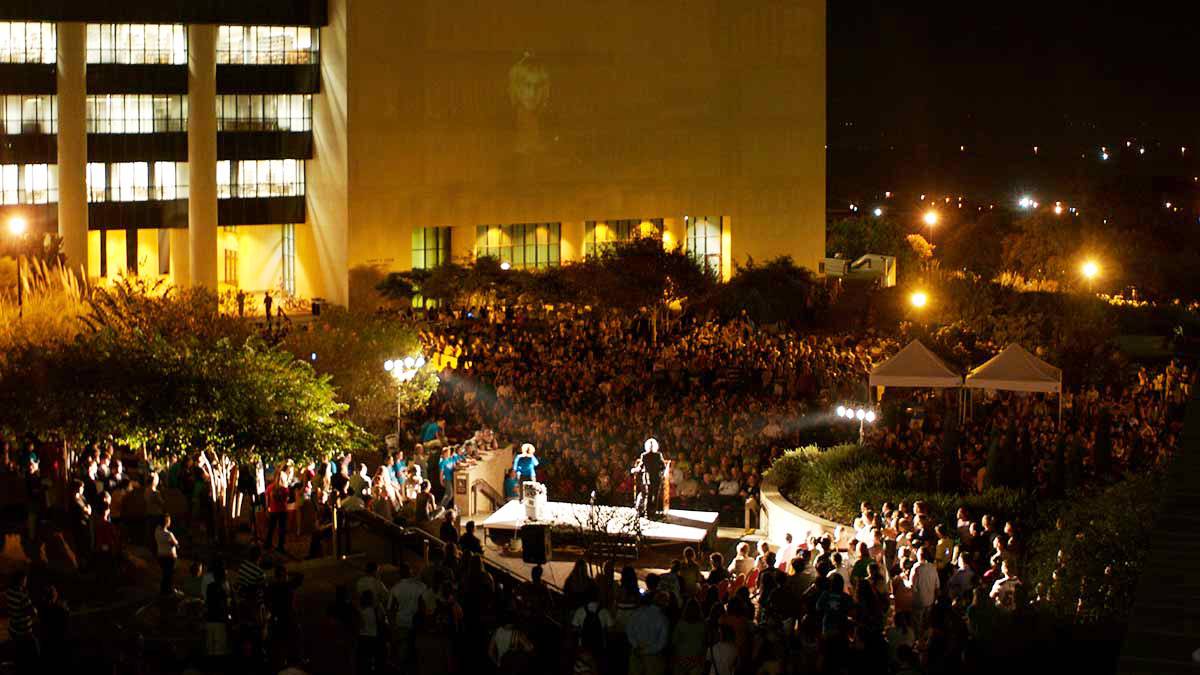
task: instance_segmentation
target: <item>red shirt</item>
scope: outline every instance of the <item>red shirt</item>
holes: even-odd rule
[[[288,500],[288,489],[276,483],[270,486],[267,493],[267,502],[268,512],[274,513],[281,512],[286,512]]]

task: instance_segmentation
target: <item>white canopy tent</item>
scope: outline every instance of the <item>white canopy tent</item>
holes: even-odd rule
[[[1017,344],[1011,344],[995,356],[969,372],[965,380],[966,388],[1031,392],[1057,393],[1059,397],[1059,423],[1062,419],[1062,371],[1036,357]]]
[[[892,357],[871,370],[868,381],[871,386],[950,388],[962,387],[963,377],[956,372],[918,340],[914,340]]]

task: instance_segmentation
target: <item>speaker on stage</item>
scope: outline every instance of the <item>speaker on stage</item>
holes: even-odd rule
[[[543,524],[527,524],[521,527],[520,532],[522,547],[522,561],[528,563],[543,564],[550,561],[552,552],[550,526]]]

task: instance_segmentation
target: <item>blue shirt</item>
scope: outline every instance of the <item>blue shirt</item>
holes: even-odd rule
[[[421,434],[421,440],[423,443],[436,439],[440,429],[436,422],[430,422],[423,427]]]
[[[626,634],[632,647],[643,654],[652,655],[660,654],[665,650],[668,641],[669,625],[667,618],[658,606],[653,604],[642,607],[635,611],[628,621],[626,628]]]
[[[519,479],[527,481],[536,481],[536,468],[539,464],[539,460],[535,456],[529,455],[520,455],[515,458],[513,467]]]
[[[451,486],[453,479],[454,468],[463,455],[453,455],[449,457],[439,460],[439,468],[441,472],[443,486]]]
[[[400,460],[393,463],[392,468],[392,472],[395,478],[399,481],[403,481],[405,478],[404,472],[407,467],[407,460]]]

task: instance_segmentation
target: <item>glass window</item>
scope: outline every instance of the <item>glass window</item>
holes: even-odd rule
[[[722,269],[722,226],[720,217],[685,216],[686,230],[686,250],[690,257],[704,265],[708,269],[720,274]]]
[[[219,198],[242,198],[300,196],[305,195],[304,166],[303,160],[293,159],[277,159],[275,160],[246,160],[238,161],[222,160],[217,163],[217,185]]]
[[[532,224],[498,225],[477,225],[475,252],[476,257],[491,256],[508,263],[517,268],[539,268],[559,265],[561,261],[561,223],[538,223]]]
[[[44,204],[58,202],[58,168],[56,164],[0,164],[0,204],[10,205],[15,204]]]
[[[438,266],[450,260],[450,245],[451,227],[426,227],[424,228],[414,228],[412,235],[412,269],[430,269]]]
[[[179,24],[87,24],[86,63],[151,64],[184,65],[188,63],[186,26]]]
[[[293,296],[296,292],[296,274],[295,269],[296,245],[295,224],[284,224],[282,228],[282,286],[285,293]]]
[[[131,134],[146,133],[187,132],[187,95],[136,95],[114,94],[110,95],[87,95],[87,132],[92,133],[118,133]]]
[[[607,245],[615,242],[628,241],[636,236],[651,236],[661,238],[663,227],[663,219],[628,219],[605,221],[589,221],[585,222],[584,251],[584,256],[594,256],[602,252]]]
[[[123,162],[119,163],[88,163],[86,177],[89,202],[112,202],[185,199],[188,194],[188,164],[184,162]]]
[[[317,64],[318,54],[319,30],[315,28],[291,26],[220,26],[218,30],[217,47],[217,64]]]
[[[35,134],[57,134],[57,97],[53,95],[0,95],[0,135]]]
[[[32,63],[51,64],[56,63],[56,28],[53,23],[41,22],[0,22],[0,63]]]
[[[312,95],[280,95],[220,95],[216,97],[217,127],[219,131],[311,131],[312,111]]]
[[[223,249],[224,264],[223,283],[236,286],[238,283],[238,251],[231,249]]]

